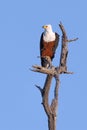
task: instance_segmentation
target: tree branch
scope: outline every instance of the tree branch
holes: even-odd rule
[[[45,74],[54,75],[55,73],[55,67],[53,67],[49,69],[45,68],[41,66],[34,65],[33,67],[32,65],[33,69],[30,69],[35,72],[39,72]]]
[[[48,126],[49,130],[56,130],[56,120],[57,116],[58,100],[58,94],[60,82],[59,76],[61,76],[59,75],[63,73],[66,74],[64,73],[68,74],[72,74],[74,72],[68,72],[67,69],[67,65],[68,49],[68,44],[66,43],[70,42],[75,41],[79,38],[71,39],[73,40],[68,40],[66,32],[64,27],[61,22],[60,22],[59,26],[62,32],[62,42],[61,47],[60,62],[58,67],[51,66],[50,69],[47,69],[43,67],[35,65],[31,67],[33,67],[33,69],[31,69],[32,71],[41,73],[46,74],[47,74],[47,75],[43,88],[40,88],[42,87],[36,85],[36,87],[40,90],[42,98],[42,102],[43,106],[48,118]],[[55,84],[54,93],[54,97],[51,103],[51,106],[49,103],[49,93],[51,85],[52,79],[54,77],[56,82]]]

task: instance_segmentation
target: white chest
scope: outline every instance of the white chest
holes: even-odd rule
[[[55,33],[51,32],[52,33],[46,32],[43,34],[43,40],[47,42],[54,41],[55,39]]]

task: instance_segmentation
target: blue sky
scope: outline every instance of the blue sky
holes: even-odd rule
[[[37,1],[31,0],[33,1],[25,0],[4,0],[0,2],[0,130],[35,130],[33,129],[42,130],[48,130],[47,123],[47,118],[41,104],[41,97],[39,92],[34,86],[35,84],[43,86],[45,79],[45,75],[37,73],[32,72],[28,69],[32,67],[32,65],[36,64],[40,65],[40,59],[36,58],[39,56],[39,44],[40,36],[42,32],[42,25],[47,24],[52,24],[53,30],[57,32],[61,35],[61,32],[58,25],[61,20],[65,27],[67,34],[70,39],[73,38],[79,37],[79,40],[75,42],[69,44],[68,69],[69,71],[73,71],[75,73],[72,75],[61,75],[60,78],[61,82],[59,92],[59,105],[58,110],[57,129],[66,130],[87,130],[87,81],[86,83],[87,77],[87,68],[86,70],[87,64],[87,33],[87,18],[86,14],[87,10],[87,1],[85,0],[81,1],[77,0],[70,1],[70,0],[63,1],[65,0],[58,1],[60,0],[46,0],[42,1],[38,0]],[[57,57],[59,57],[59,50],[57,50],[55,58],[53,63],[56,67],[58,64]],[[54,79],[52,85],[54,86]]]

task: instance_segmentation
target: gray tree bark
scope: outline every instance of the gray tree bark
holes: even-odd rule
[[[62,32],[62,40],[61,47],[60,62],[58,67],[53,67],[49,69],[44,68],[40,66],[33,66],[33,67],[32,71],[42,73],[47,74],[47,75],[43,88],[39,87],[41,86],[36,85],[36,87],[40,90],[42,98],[42,104],[48,118],[48,129],[51,130],[56,130],[56,125],[58,104],[58,93],[60,81],[60,74],[63,74],[61,73],[66,74],[64,73],[68,74],[72,74],[74,72],[68,72],[67,69],[67,64],[68,48],[68,43],[74,41],[75,41],[79,38],[71,39],[73,40],[68,40],[64,26],[63,27],[62,23],[60,23],[59,26]],[[49,93],[53,77],[55,78],[54,96],[53,100],[52,101],[50,106],[49,102]]]

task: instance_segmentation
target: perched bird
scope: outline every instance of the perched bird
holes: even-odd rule
[[[41,27],[45,28],[44,29],[44,31],[41,35],[40,42],[40,51],[41,63],[42,67],[49,68],[51,63],[48,61],[52,61],[53,57],[54,59],[55,52],[57,48],[59,40],[59,35],[55,32],[52,31],[52,26],[50,25],[45,25]]]

